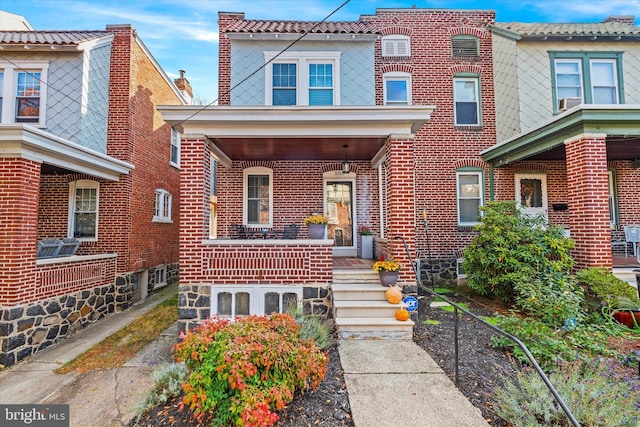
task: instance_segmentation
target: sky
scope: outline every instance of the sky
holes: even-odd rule
[[[125,0],[0,0],[0,10],[24,16],[35,30],[104,30],[108,24],[132,24],[145,45],[170,78],[177,78],[181,69],[186,71],[185,76],[191,84],[196,98],[204,104],[211,103],[217,99],[218,12],[244,12],[246,19],[303,20],[320,21],[347,1],[345,5],[328,19],[334,21],[355,21],[362,15],[374,15],[376,8],[397,8],[482,9],[495,10],[497,22],[600,22],[610,15],[635,15],[636,25],[640,25],[640,0],[394,0]]]

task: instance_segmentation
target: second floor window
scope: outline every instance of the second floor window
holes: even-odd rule
[[[478,79],[472,77],[454,78],[454,107],[455,125],[480,125],[480,107],[478,83]]]
[[[601,52],[594,53],[584,52],[552,52],[553,82],[556,111],[569,105],[586,104],[616,104],[621,103],[622,96],[620,88],[621,74],[620,65],[621,61],[620,54],[612,54]],[[568,98],[573,103],[568,103]]]
[[[281,53],[275,59],[277,52],[264,52],[265,61],[276,60],[265,68],[265,105],[282,106],[293,105],[338,105],[340,97],[339,84],[339,66],[340,52],[303,52],[294,51]]]
[[[47,64],[38,62],[20,63],[0,63],[0,123],[26,123],[40,126],[44,126],[46,91],[46,78]]]
[[[383,89],[384,93],[384,101],[385,105],[411,105],[411,78],[410,74],[401,72],[391,72],[389,73],[385,73],[383,77],[384,87]]]
[[[176,167],[180,167],[180,134],[175,130],[171,128],[171,147],[170,160],[170,164]]]

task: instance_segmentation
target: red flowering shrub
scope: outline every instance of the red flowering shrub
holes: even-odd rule
[[[295,392],[317,387],[325,377],[327,369],[327,355],[319,350],[313,341],[301,339],[299,335],[299,327],[289,314],[274,314],[270,316],[251,316],[237,319],[233,324],[226,319],[213,318],[185,336],[184,340],[175,346],[175,358],[185,363],[190,372],[189,381],[182,386],[185,392],[183,403],[192,409],[200,422],[208,412],[213,416],[213,424],[223,426],[271,426],[279,419],[275,411],[283,409],[293,398]]]

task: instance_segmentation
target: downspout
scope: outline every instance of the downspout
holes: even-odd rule
[[[490,201],[494,201],[494,168],[493,163],[490,163],[489,168],[489,179]]]
[[[379,211],[380,225],[379,223],[380,231],[380,237],[381,239],[385,238],[384,231],[384,220],[385,222],[384,213],[384,209],[383,184],[382,167],[382,163],[378,165],[378,179],[379,207]]]

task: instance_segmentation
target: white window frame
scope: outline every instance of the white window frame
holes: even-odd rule
[[[606,104],[609,105],[615,105],[620,103],[619,96],[619,85],[617,77],[617,68],[618,64],[617,60],[613,59],[601,59],[591,58],[589,61],[590,74],[589,83],[590,81],[591,98],[594,103],[595,99],[595,87],[602,87],[613,88],[613,92],[615,100],[612,104]],[[613,66],[611,67],[613,82],[613,86],[595,86],[594,80],[593,63],[599,63],[610,64]]]
[[[295,63],[297,71],[296,82],[296,105],[301,106],[309,106],[309,64],[332,64],[333,74],[333,106],[340,105],[340,64],[341,52],[321,51],[316,52],[310,51],[293,51],[289,52],[263,51],[266,66],[265,69],[265,105],[269,106],[273,106],[273,63]]]
[[[381,41],[382,57],[411,57],[410,42],[410,37],[405,35],[395,34],[383,36]]]
[[[167,285],[167,270],[166,265],[164,265],[156,267],[154,274],[155,278],[155,288],[162,287]]]
[[[181,137],[179,133],[175,129],[171,129],[170,158],[170,165],[171,165],[179,169],[180,167],[180,157]],[[174,149],[175,148],[176,156],[174,159]]]
[[[335,99],[333,99],[333,94],[335,91],[335,71],[333,68],[333,62],[319,61],[311,61],[307,63],[307,70],[308,74],[307,78],[310,79],[309,68],[313,65],[332,65],[332,86],[311,86],[311,82],[308,82],[308,99],[311,99],[310,95],[314,90],[316,91],[331,90],[332,96],[332,104],[329,105],[335,105]],[[328,105],[326,104],[313,104],[313,106]]]
[[[154,214],[152,220],[153,222],[172,223],[172,197],[171,193],[164,189],[160,188],[154,191]]]
[[[384,105],[412,105],[411,74],[404,72],[389,72],[383,74],[383,87]],[[395,101],[388,101],[387,84],[389,81],[402,81],[406,83],[407,99],[405,102]]]
[[[455,126],[479,126],[481,123],[481,107],[480,88],[480,84],[479,77],[454,77],[453,79],[454,107],[454,122]],[[477,115],[475,123],[458,123],[458,119],[457,104],[459,102],[456,95],[456,82],[470,82],[474,83],[474,87],[475,99]]]
[[[581,98],[584,103],[584,74],[582,68],[582,60],[578,58],[556,58],[554,66],[554,73],[555,85],[556,97],[558,104],[559,109],[559,103],[561,99],[565,99],[559,96],[559,91],[560,87],[558,83],[558,64],[567,63],[574,64],[578,64],[579,84],[579,95],[575,98]]]
[[[610,224],[613,229],[617,226],[617,219],[618,215],[617,210],[617,194],[615,190],[615,178],[614,171],[610,170],[607,171],[608,181],[608,196],[610,215]]]
[[[243,170],[243,224],[252,228],[273,228],[273,191],[274,187],[273,178],[273,170],[265,167],[252,167]],[[268,223],[258,224],[250,224],[248,221],[248,186],[249,176],[254,175],[269,175],[269,219]]]
[[[287,293],[295,293],[298,307],[301,307],[303,294],[303,290],[302,286],[255,285],[257,286],[211,286],[211,315],[227,318],[235,320],[237,316],[235,312],[236,306],[235,302],[237,293],[249,293],[249,315],[265,315],[265,304],[264,299],[267,293],[275,292],[280,294],[280,313],[284,312],[285,308],[283,305],[283,295]],[[232,297],[231,308],[231,316],[221,316],[218,312],[218,293],[230,293]]]
[[[467,221],[465,222],[461,221],[461,217],[460,200],[479,200],[478,208],[484,206],[484,192],[483,171],[472,171],[462,170],[460,171],[456,171],[456,194],[457,216],[457,220],[458,226],[464,227],[469,226],[474,226],[480,222],[479,220],[473,221]],[[465,197],[461,194],[460,187],[460,177],[463,175],[472,175],[477,177],[478,185],[479,197]],[[478,219],[480,216],[480,210],[478,213]]]
[[[467,276],[466,272],[464,272],[462,267],[465,260],[464,256],[456,259],[456,273],[457,279],[463,279],[467,278]]]
[[[72,238],[76,238],[83,242],[89,242],[98,241],[99,219],[99,209],[100,187],[99,182],[91,180],[77,180],[69,183],[69,195],[68,224],[67,237]],[[78,189],[96,189],[96,205],[95,214],[96,218],[95,223],[95,237],[77,237],[74,235],[75,227],[76,194],[76,193]]]
[[[0,70],[3,74],[3,84],[1,97],[3,101],[0,113],[0,123],[23,123],[27,125],[38,127],[45,127],[45,123],[47,102],[47,79],[49,63],[36,61],[9,63],[0,61]],[[39,116],[37,122],[17,122],[16,112],[17,102],[17,75],[21,72],[40,72]]]

